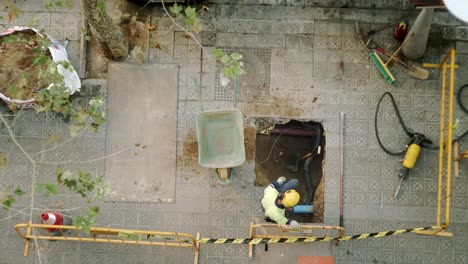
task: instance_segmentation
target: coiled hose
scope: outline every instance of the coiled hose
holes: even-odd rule
[[[374,122],[375,131],[377,140],[380,146],[387,154],[397,156],[395,155],[400,155],[404,153],[406,149],[397,152],[387,149],[383,144],[380,138],[378,131],[378,116],[381,103],[385,96],[389,96],[392,104],[397,116],[399,122],[401,126],[410,139],[414,139],[416,134],[420,134],[407,127],[402,118],[393,96],[390,92],[385,92],[381,97],[378,102],[376,109],[375,115]],[[458,92],[457,97],[457,102],[464,113],[468,114],[468,111],[465,105],[463,105],[462,98],[462,93],[467,86],[468,88],[468,84],[464,84],[466,85],[461,86]],[[432,141],[428,139],[426,139],[420,144],[423,148],[436,150],[439,149],[439,146],[434,145]],[[460,140],[468,134],[468,130],[459,136],[452,140],[452,143]]]
[[[307,158],[304,164],[304,171],[307,187],[307,195],[304,204],[308,205],[311,204],[312,201],[314,196],[315,190],[313,186],[310,169],[312,160],[313,160],[313,156],[311,156]]]

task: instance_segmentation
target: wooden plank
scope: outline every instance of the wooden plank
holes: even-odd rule
[[[332,256],[298,256],[298,264],[334,264],[334,257]]]

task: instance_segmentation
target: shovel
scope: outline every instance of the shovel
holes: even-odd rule
[[[429,75],[429,71],[419,66],[411,64],[408,64],[404,62],[397,57],[393,59],[402,66],[408,70],[407,73],[411,76],[418,79],[425,80],[427,79]],[[389,58],[390,56],[385,50],[377,46],[376,50],[381,54]]]
[[[419,66],[411,64],[408,64],[402,61],[398,58],[393,58],[394,60],[408,70],[407,73],[411,76],[418,79],[425,80],[427,79],[429,75],[429,71]],[[359,26],[357,20],[355,24],[356,28],[356,31],[358,35],[360,42],[368,49],[372,51],[372,50],[376,50],[381,54],[389,58],[392,56],[383,49],[377,46],[377,44],[370,38],[365,39],[365,34],[362,34],[359,28]]]

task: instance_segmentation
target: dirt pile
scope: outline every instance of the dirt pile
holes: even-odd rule
[[[31,30],[25,30],[0,37],[0,92],[11,98],[24,100],[33,98],[35,92],[46,87],[50,84],[50,79],[44,77],[50,75],[51,71],[56,71],[56,67],[50,67],[54,65],[50,52],[43,44],[49,39],[41,37]]]

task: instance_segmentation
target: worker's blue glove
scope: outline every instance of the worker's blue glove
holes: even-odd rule
[[[297,221],[293,220],[291,220],[290,223],[290,227],[294,229],[300,229],[300,225]]]
[[[279,192],[279,188],[286,182],[286,177],[282,176],[280,177],[276,180],[277,181],[271,183],[270,186],[271,186],[278,190]]]
[[[286,181],[286,177],[282,176],[278,178],[277,181],[280,185],[284,184]]]

